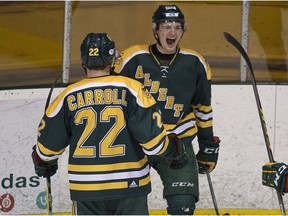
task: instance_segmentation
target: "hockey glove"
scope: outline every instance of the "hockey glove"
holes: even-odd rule
[[[215,167],[217,163],[218,158],[219,146],[220,141],[218,137],[213,137],[213,141],[203,140],[198,140],[199,146],[199,150],[196,156],[198,164],[199,172],[199,173],[204,174],[208,172],[210,173]]]
[[[282,194],[288,192],[288,165],[281,163],[273,162],[275,163],[269,163],[265,164],[262,168],[262,184],[266,186],[274,188]]]
[[[56,172],[58,168],[58,159],[52,161],[46,162],[42,161],[36,151],[36,146],[33,146],[32,157],[33,162],[34,164],[35,172],[39,177],[43,177],[46,178],[49,174],[49,176],[53,176]]]
[[[177,138],[176,134],[170,134],[168,135],[169,139],[169,145],[174,146],[174,150],[172,154],[173,155],[168,156],[168,160],[170,161],[170,165],[171,169],[180,169],[185,166],[187,165],[188,161],[186,157],[185,147],[184,146],[181,142],[179,138]]]

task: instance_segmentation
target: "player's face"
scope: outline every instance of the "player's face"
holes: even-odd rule
[[[158,32],[158,36],[162,47],[158,47],[160,52],[164,54],[171,54],[175,53],[177,45],[179,42],[183,34],[183,30],[180,22],[164,22],[164,23],[160,23]]]

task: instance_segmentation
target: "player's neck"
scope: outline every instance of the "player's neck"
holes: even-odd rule
[[[152,47],[152,51],[155,57],[157,58],[161,65],[168,65],[173,58],[175,54],[176,53],[170,54],[165,54],[161,53],[158,49],[158,45],[154,44]]]
[[[92,78],[104,76],[110,75],[110,70],[103,69],[105,70],[88,70],[87,73],[87,78]]]

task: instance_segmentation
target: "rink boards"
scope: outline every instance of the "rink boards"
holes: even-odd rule
[[[276,193],[269,188],[262,186],[261,181],[261,167],[268,159],[253,90],[251,85],[246,85],[212,85],[212,92],[213,96],[212,101],[214,112],[214,133],[221,138],[219,161],[216,168],[211,175],[220,213],[241,214],[280,214]],[[36,177],[31,157],[31,149],[36,142],[38,125],[44,111],[45,104],[49,89],[17,89],[0,91],[0,135],[1,139],[0,164],[0,192],[1,214],[46,214],[45,186],[46,180]],[[287,103],[288,93],[288,85],[258,85],[260,97],[275,160],[288,163],[287,159],[288,121]],[[69,196],[67,169],[67,150],[59,161],[59,171],[52,178],[53,212],[68,213],[71,209],[71,202]],[[153,215],[165,213],[166,203],[162,196],[162,185],[159,177],[152,168],[152,182],[153,190],[149,197],[149,207]],[[196,214],[214,214],[213,205],[206,176],[200,174],[200,200],[197,204]],[[64,88],[55,88],[52,98],[53,98]],[[288,197],[284,196],[284,203],[288,205]],[[192,144],[197,152],[197,141]]]

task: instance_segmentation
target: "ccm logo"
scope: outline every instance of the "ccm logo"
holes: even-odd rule
[[[274,182],[275,185],[278,186],[278,181],[280,178],[280,176],[284,170],[286,170],[287,167],[284,165],[283,165],[278,169],[278,173],[277,171],[276,174]]]
[[[194,183],[184,182],[174,182],[173,184],[172,182],[172,187],[194,187]]]
[[[211,154],[216,153],[216,155],[219,151],[219,148],[205,148],[204,151],[206,154]]]

